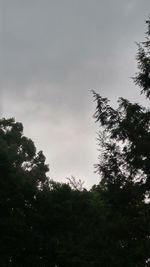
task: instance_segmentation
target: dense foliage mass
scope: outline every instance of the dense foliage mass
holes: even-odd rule
[[[134,267],[143,267],[150,266],[150,137],[150,110],[136,103],[132,103],[120,97],[118,108],[114,109],[109,105],[109,101],[93,91],[93,95],[97,105],[94,117],[101,127],[99,135],[99,147],[101,151],[98,164],[96,166],[100,176],[100,185],[94,185],[91,190],[82,189],[82,181],[77,182],[74,178],[70,179],[70,183],[64,184],[54,182],[47,177],[48,167],[45,163],[45,158],[42,152],[37,153],[34,143],[23,135],[23,127],[21,123],[17,123],[14,119],[0,119],[0,267],[7,267],[77,267],[100,267]],[[141,88],[141,92],[145,94],[146,98],[150,100],[150,20],[147,21],[148,29],[146,36],[146,41],[138,45],[138,51],[137,58],[139,71],[134,79],[135,83]]]

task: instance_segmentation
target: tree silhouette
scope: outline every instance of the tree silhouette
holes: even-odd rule
[[[36,262],[39,261],[39,255],[35,253],[36,249],[36,243],[40,241],[39,234],[34,227],[36,218],[38,213],[38,209],[36,204],[39,193],[41,191],[48,185],[48,179],[45,173],[48,171],[48,167],[45,163],[45,158],[42,152],[36,153],[36,149],[34,143],[29,139],[23,135],[23,127],[21,123],[17,123],[14,119],[1,119],[0,122],[0,209],[1,213],[0,226],[0,249],[1,254],[0,261],[0,266],[36,266]]]
[[[102,97],[93,90],[94,99],[97,104],[96,110],[94,117],[100,124],[102,131],[99,135],[99,143],[101,151],[99,158],[99,162],[96,166],[97,170],[100,175],[101,181],[99,186],[104,197],[109,216],[107,220],[108,224],[106,232],[111,240],[109,247],[109,253],[106,266],[149,266],[148,260],[150,257],[150,225],[149,221],[150,217],[150,206],[149,202],[150,198],[150,110],[137,103],[132,103],[122,97],[118,101],[119,105],[117,109],[113,109],[109,104],[108,99]],[[139,71],[134,79],[135,83],[141,86],[141,92],[145,94],[148,99],[150,98],[150,21],[147,21],[148,27],[146,41],[138,45],[138,51],[137,58]],[[111,220],[110,226],[108,220]]]

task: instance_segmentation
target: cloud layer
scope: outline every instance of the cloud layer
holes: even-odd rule
[[[96,137],[96,127],[92,118],[94,110],[90,89],[93,88],[111,99],[114,104],[118,96],[128,97],[133,100],[138,100],[139,96],[130,78],[135,73],[136,67],[135,57],[136,49],[135,41],[142,41],[146,30],[145,24],[150,8],[150,1],[130,0],[124,1],[116,0],[112,1],[90,0],[30,0],[25,1],[15,0],[0,0],[1,14],[0,42],[1,72],[1,82],[0,91],[1,95],[0,110],[2,116],[13,117],[23,122],[25,129],[25,134],[29,135],[35,142],[38,148],[44,150],[51,169],[50,176],[59,181],[72,174],[86,181],[86,186],[90,186],[99,180],[94,173],[93,164],[97,162]]]

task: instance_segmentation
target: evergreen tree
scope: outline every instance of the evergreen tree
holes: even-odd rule
[[[102,130],[99,135],[100,148],[101,152],[97,166],[96,166],[101,178],[100,186],[100,191],[105,200],[106,210],[108,210],[108,216],[107,220],[106,234],[109,238],[110,242],[105,241],[108,246],[108,258],[104,265],[105,266],[142,266],[140,267],[150,266],[149,260],[150,256],[150,206],[149,202],[150,198],[150,110],[137,103],[133,103],[123,98],[118,99],[119,105],[117,109],[113,109],[109,104],[108,99],[102,97],[93,91],[94,98],[97,104],[96,111],[94,115],[96,121],[100,123]],[[138,51],[137,58],[139,71],[134,79],[136,84],[140,85],[141,92],[145,94],[148,99],[150,98],[150,20],[147,20],[148,30],[146,34],[146,41],[138,45]]]

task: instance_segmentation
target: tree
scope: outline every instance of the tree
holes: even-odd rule
[[[69,177],[67,177],[67,179],[71,188],[75,190],[82,191],[84,190],[83,186],[84,182],[81,181],[81,179],[78,180],[73,176]]]
[[[134,79],[136,84],[140,86],[141,90],[141,93],[143,93],[147,96],[146,97],[150,99],[150,17],[149,15],[149,20],[146,21],[146,23],[148,27],[146,34],[146,41],[145,41],[141,43],[142,44],[138,43],[138,51],[137,58],[139,71]]]
[[[150,250],[150,206],[149,202],[150,196],[150,110],[137,103],[132,103],[123,98],[118,99],[119,105],[117,109],[113,109],[109,104],[109,100],[102,97],[93,90],[94,99],[97,104],[96,110],[94,117],[103,129],[99,134],[99,142],[101,153],[99,158],[99,162],[96,167],[101,179],[99,187],[105,201],[106,208],[108,215],[106,233],[111,241],[109,242],[108,257],[106,266],[149,266]],[[148,99],[150,98],[150,20],[147,21],[148,29],[146,36],[146,41],[138,45],[138,51],[137,58],[139,71],[134,79],[135,83],[140,86],[141,92],[145,94]],[[106,239],[106,244],[108,244]]]
[[[36,244],[40,241],[39,234],[34,228],[35,223],[35,219],[37,216],[38,210],[36,204],[37,199],[40,191],[47,187],[49,182],[46,173],[48,171],[48,167],[45,163],[45,158],[42,152],[36,153],[36,149],[34,144],[31,139],[29,139],[23,135],[23,128],[22,124],[17,122],[13,119],[1,119],[0,122],[0,209],[1,213],[0,224],[0,249],[1,254],[0,261],[0,266],[35,266],[36,262],[39,258],[36,248]],[[30,258],[34,258],[32,263]]]

